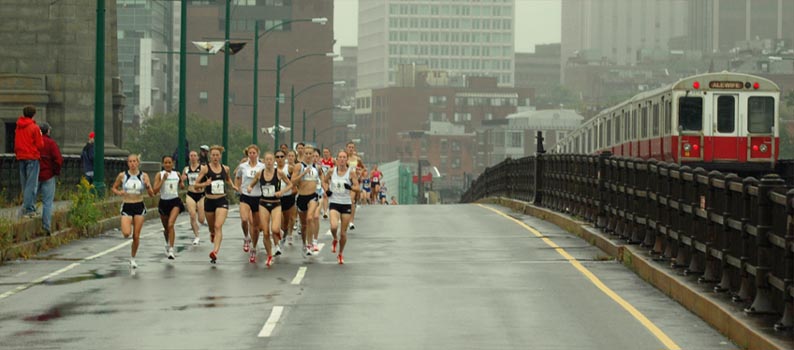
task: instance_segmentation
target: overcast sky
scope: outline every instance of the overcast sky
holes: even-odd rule
[[[560,42],[561,20],[561,0],[515,0],[516,5],[515,48],[516,52],[533,52],[535,44],[556,43]],[[340,45],[347,46],[357,46],[357,27],[358,1],[383,1],[381,0],[334,0],[334,30],[337,42],[335,50],[338,54]]]

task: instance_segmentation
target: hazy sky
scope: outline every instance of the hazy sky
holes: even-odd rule
[[[515,51],[520,52],[533,52],[535,44],[554,43],[560,42],[561,20],[561,0],[515,0],[516,5],[515,34]],[[384,1],[382,0],[334,0],[334,30],[337,42],[335,50],[338,54],[340,45],[347,46],[357,46],[357,27],[358,1]]]

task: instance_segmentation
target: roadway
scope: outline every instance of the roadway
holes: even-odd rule
[[[10,262],[0,267],[0,343],[4,349],[317,349],[444,349],[738,349],[734,344],[676,303],[586,242],[549,223],[495,206],[448,205],[440,206],[375,206],[361,208],[345,254],[345,265],[338,265],[331,251],[327,220],[321,222],[322,251],[316,256],[306,259],[294,245],[269,269],[264,267],[264,247],[256,265],[248,263],[247,253],[243,253],[238,211],[232,210],[224,228],[224,240],[218,264],[211,265],[207,256],[210,249],[207,227],[201,226],[202,243],[194,248],[186,214],[177,221],[177,259],[171,262],[165,258],[160,220],[146,221],[137,261],[140,267],[133,272],[128,268],[129,242],[117,231],[78,241],[25,261]]]

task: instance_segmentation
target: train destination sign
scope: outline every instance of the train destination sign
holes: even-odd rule
[[[741,89],[745,86],[743,82],[735,81],[712,81],[709,83],[709,87],[713,89]]]

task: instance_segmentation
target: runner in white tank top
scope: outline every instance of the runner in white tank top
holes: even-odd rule
[[[332,252],[337,252],[337,241],[339,244],[337,260],[339,264],[344,264],[343,252],[347,242],[347,231],[354,205],[351,194],[360,192],[357,174],[354,169],[348,168],[347,152],[340,151],[337,156],[336,167],[323,177],[323,187],[329,199],[330,221],[330,227],[333,238],[332,245]],[[341,218],[341,231],[339,228],[339,224]],[[338,237],[336,230],[340,231]]]

